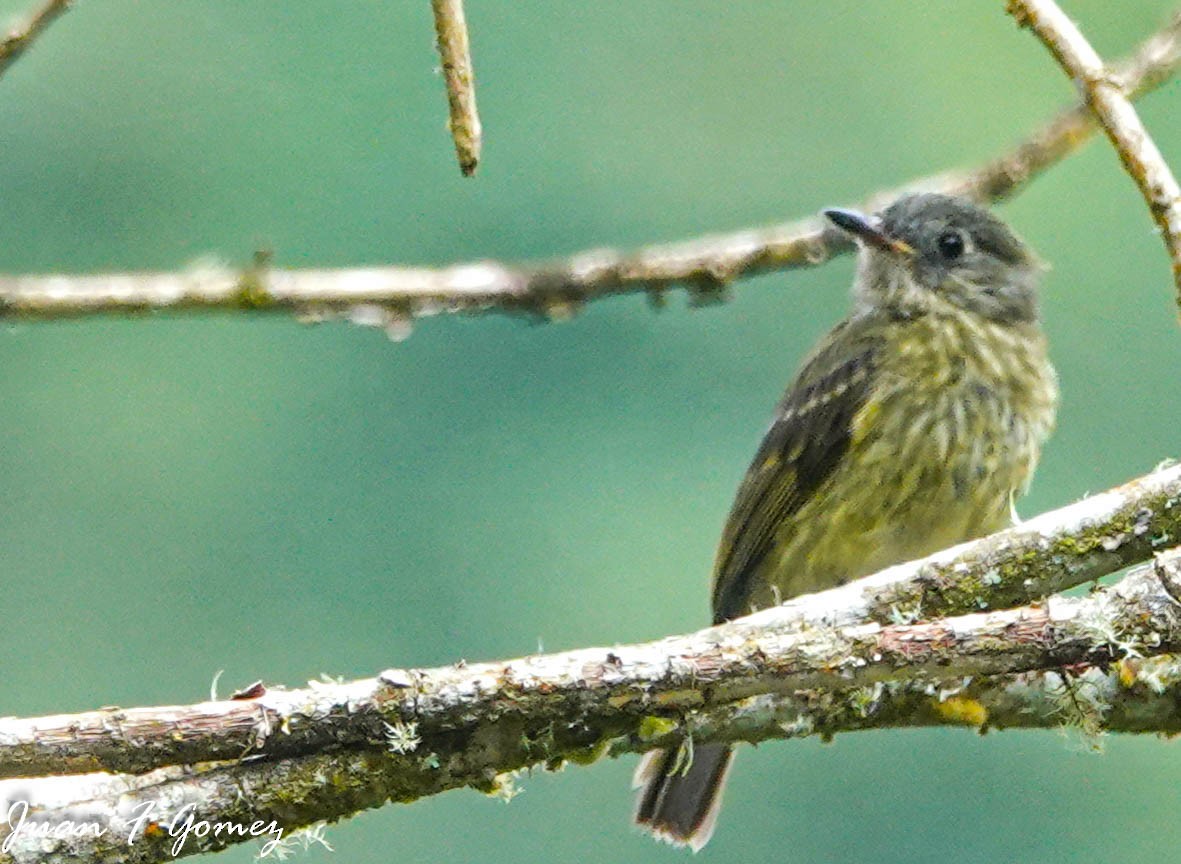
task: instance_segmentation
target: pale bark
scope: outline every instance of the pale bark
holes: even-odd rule
[[[522,313],[558,320],[568,318],[586,303],[620,294],[645,293],[659,301],[666,289],[685,285],[695,303],[722,299],[725,287],[735,280],[767,272],[817,266],[853,248],[848,236],[816,217],[780,224],[706,236],[678,243],[653,245],[631,252],[595,248],[553,262],[516,264],[482,260],[438,268],[391,266],[290,270],[274,268],[263,258],[245,269],[207,261],[176,272],[135,272],[79,275],[43,274],[0,276],[0,316],[50,318],[149,311],[190,312],[264,311],[294,313],[309,321],[341,316],[358,324],[385,327],[393,338],[404,337],[415,319],[443,312],[495,312]],[[1094,121],[1085,105],[1064,112],[1013,149],[976,169],[929,176],[870,196],[859,208],[873,211],[906,191],[938,191],[992,203],[1017,193],[1041,173],[1081,147],[1094,132]],[[1112,76],[1130,99],[1151,91],[1172,75],[1181,59],[1181,15],[1176,15],[1115,70]]]
[[[1151,215],[1158,227],[1171,263],[1176,292],[1176,302],[1181,308],[1181,188],[1160,151],[1140,119],[1125,91],[1120,76],[1108,68],[1071,19],[1051,0],[1009,0],[1008,9],[1020,25],[1030,28],[1039,38],[1083,95],[1086,104],[1095,116],[1145,200]]]

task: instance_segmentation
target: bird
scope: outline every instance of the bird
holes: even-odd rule
[[[851,312],[814,346],[790,384],[739,487],[719,543],[712,579],[713,622],[721,623],[802,594],[820,591],[1008,526],[1014,518],[1013,500],[1027,489],[1044,444],[1055,424],[1059,385],[1039,318],[1037,287],[1044,266],[1027,245],[995,214],[963,197],[926,193],[903,196],[874,216],[843,208],[823,211],[829,222],[858,241],[859,250]],[[646,753],[636,771],[636,823],[658,838],[699,851],[713,834],[734,752],[728,744],[707,743]]]

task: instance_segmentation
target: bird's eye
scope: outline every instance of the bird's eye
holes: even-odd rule
[[[937,239],[937,247],[941,256],[947,261],[954,261],[961,257],[964,251],[965,245],[963,236],[960,232],[952,230],[948,230],[939,235]]]

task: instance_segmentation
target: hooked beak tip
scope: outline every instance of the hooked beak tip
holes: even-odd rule
[[[829,208],[822,211],[824,216],[835,225],[845,231],[851,233],[858,234],[863,227],[868,225],[868,221],[865,216],[856,211],[842,208]]]
[[[914,249],[904,241],[889,236],[863,214],[857,211],[840,208],[830,208],[823,211],[824,215],[837,227],[858,239],[881,250],[909,256],[914,254]]]

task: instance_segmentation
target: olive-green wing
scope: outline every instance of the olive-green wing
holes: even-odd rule
[[[719,547],[713,585],[713,606],[715,623],[748,614],[752,583],[762,562],[775,545],[777,528],[790,518],[831,474],[849,448],[854,418],[866,401],[871,388],[875,357],[880,344],[871,318],[854,318],[838,324],[806,363],[776,409],[775,417],[738,491]]]

